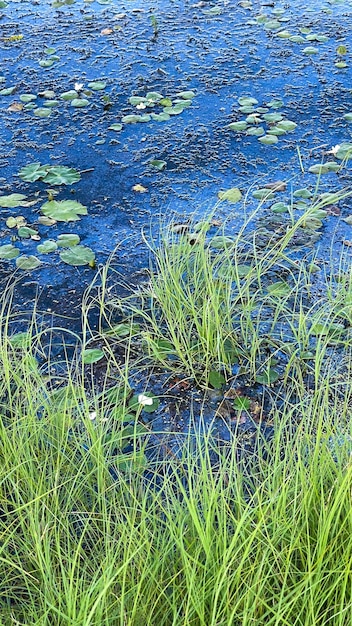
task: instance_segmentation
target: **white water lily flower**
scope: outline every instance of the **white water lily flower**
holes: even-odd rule
[[[138,403],[143,405],[144,406],[149,406],[153,405],[153,398],[146,396],[143,394],[139,394],[138,397]]]
[[[340,145],[339,144],[332,147],[333,148],[329,151],[325,153],[327,154],[331,154],[336,155],[336,154],[340,148]]]
[[[143,110],[141,109],[146,109],[146,105],[143,103],[139,103],[136,107],[136,109]]]
[[[84,86],[83,83],[75,83],[74,87],[75,91],[80,92],[78,91],[82,90],[83,86]]]

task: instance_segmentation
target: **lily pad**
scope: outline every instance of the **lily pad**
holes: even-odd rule
[[[130,114],[130,115],[123,116],[121,121],[126,124],[133,123],[137,123],[146,122],[150,121],[151,118],[149,114],[144,115],[140,115]]]
[[[91,349],[86,349],[82,351],[82,355],[81,356],[83,364],[93,364],[99,361],[103,358],[104,358],[105,354],[103,350],[97,348],[93,348]]]
[[[233,239],[227,236],[223,235],[218,235],[220,236],[214,236],[209,242],[210,247],[222,250],[233,247],[235,242]]]
[[[77,108],[82,108],[87,106],[90,104],[88,100],[83,98],[75,98],[71,100],[71,106]]]
[[[282,107],[284,103],[283,102],[281,99],[274,99],[267,103],[267,105],[269,108],[278,109]]]
[[[241,131],[246,129],[247,127],[247,122],[245,121],[239,121],[231,123],[228,126],[229,129],[235,131]]]
[[[263,188],[256,190],[252,193],[253,197],[257,199],[261,199],[266,201],[274,198],[275,196],[272,190],[266,188]]]
[[[29,256],[23,255],[16,258],[16,265],[19,269],[26,270],[30,270],[34,269],[38,267],[42,264],[40,260],[36,257],[31,255]]]
[[[50,184],[55,185],[59,185],[63,184],[66,185],[70,185],[80,180],[81,176],[79,172],[76,169],[65,166],[46,166],[47,172],[43,178],[44,182]]]
[[[0,92],[0,96],[5,96],[12,95],[17,87],[13,86],[12,87],[6,88],[1,89]]]
[[[290,120],[282,120],[277,122],[277,126],[288,132],[294,131],[298,124]]]
[[[108,130],[118,131],[122,130],[123,126],[121,123],[117,123],[110,125],[108,128]]]
[[[239,105],[242,106],[253,106],[258,104],[258,100],[253,97],[240,97],[238,100]]]
[[[215,370],[211,370],[209,374],[208,381],[209,385],[214,388],[217,389],[221,389],[225,383],[227,381],[222,373]]]
[[[270,207],[273,212],[278,214],[285,213],[289,212],[289,206],[283,202],[278,202],[276,203],[275,203]]]
[[[17,233],[20,238],[28,239],[32,236],[34,235],[38,235],[38,232],[35,230],[27,226],[22,226],[18,229]]]
[[[288,295],[292,290],[291,286],[287,283],[283,281],[278,281],[267,286],[267,290],[270,295],[277,297],[282,297]]]
[[[80,243],[80,239],[79,235],[71,233],[65,233],[59,235],[57,241],[57,245],[60,247],[65,247],[69,248],[77,245]]]
[[[47,172],[47,166],[42,166],[40,162],[36,162],[28,165],[24,167],[20,170],[18,175],[26,182],[34,182],[46,176]]]
[[[159,102],[163,97],[163,95],[158,92],[148,92],[145,97],[146,101],[155,102]]]
[[[94,91],[97,91],[104,90],[106,86],[106,82],[100,81],[93,81],[88,83],[88,88]]]
[[[160,122],[169,120],[170,119],[170,115],[164,112],[163,112],[159,114],[151,113],[150,115],[151,119],[155,120]]]
[[[23,94],[19,96],[20,100],[25,103],[28,103],[32,101],[37,99],[37,96],[34,94]]]
[[[236,203],[240,201],[242,197],[242,194],[240,190],[236,187],[223,191],[218,192],[218,198],[222,201],[226,200],[227,202],[232,203]]]
[[[51,58],[47,58],[39,61],[39,65],[42,67],[47,68],[51,67],[56,62]]]
[[[151,161],[150,160],[150,165],[157,169],[161,171],[165,169],[167,165],[167,162],[162,160],[155,159]]]
[[[272,145],[278,143],[278,139],[277,136],[273,135],[269,135],[267,134],[263,136],[258,138],[259,139],[257,140],[266,145]]]
[[[74,266],[79,266],[90,265],[94,264],[95,257],[95,253],[88,247],[81,245],[76,245],[68,249],[63,250],[60,254],[60,259],[65,263]]]
[[[302,52],[307,55],[314,55],[318,53],[318,48],[311,46],[306,46],[308,47],[304,48]]]
[[[310,167],[309,167],[308,171],[311,173],[320,175],[326,173],[333,172],[337,172],[340,168],[341,166],[337,163],[333,161],[329,162],[328,162],[320,164],[316,164]]]
[[[289,39],[291,42],[296,43],[305,43],[305,41],[306,41],[304,37],[300,35],[292,35]]]
[[[277,371],[275,369],[269,368],[268,371],[262,374],[257,374],[255,377],[255,381],[258,383],[265,385],[269,385],[274,383],[279,379],[279,375]]]
[[[80,219],[79,215],[87,215],[87,207],[78,202],[73,200],[69,200],[61,201],[52,200],[43,204],[41,208],[42,214],[58,221],[76,221]]]
[[[194,91],[190,90],[186,91],[183,91],[176,94],[177,96],[186,100],[192,100],[195,96],[196,98],[196,94]]]
[[[73,100],[78,98],[78,92],[75,90],[70,90],[66,92],[63,92],[60,97],[65,100]]]
[[[58,246],[55,241],[51,240],[47,240],[41,244],[37,245],[37,252],[40,254],[46,254],[56,251]]]
[[[293,196],[296,197],[302,198],[309,199],[313,196],[312,192],[307,188],[302,188],[295,191],[294,190]]]
[[[11,244],[7,244],[0,246],[0,259],[4,259],[8,260],[13,259],[19,256],[20,254],[20,250]]]
[[[49,117],[51,114],[51,109],[49,108],[39,107],[34,109],[33,110],[33,114],[38,117],[43,118]]]
[[[257,136],[257,137],[261,136],[265,134],[265,131],[263,127],[261,126],[257,126],[259,127],[252,127],[247,129],[245,134],[249,136]]]
[[[339,148],[335,155],[337,159],[344,160],[348,160],[352,155],[352,144],[350,143],[342,143],[339,147]]]
[[[14,193],[4,196],[0,196],[0,207],[7,208],[14,208],[20,206],[26,206],[27,202],[23,202],[27,196],[23,194],[15,193]]]
[[[276,113],[267,113],[263,115],[263,119],[268,122],[272,122],[275,123],[281,121],[283,118],[282,114]]]

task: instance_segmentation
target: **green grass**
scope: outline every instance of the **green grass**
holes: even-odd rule
[[[107,271],[101,273],[102,297],[91,289],[84,302],[82,339],[73,335],[74,351],[63,345],[60,356],[41,365],[36,356],[46,353],[47,331],[35,313],[25,334],[14,333],[10,289],[5,292],[1,311],[0,338],[0,619],[1,625],[50,626],[293,626],[350,626],[352,619],[352,453],[351,269],[343,263],[332,274],[321,272],[318,296],[312,259],[294,262],[286,250],[297,228],[297,223],[266,250],[261,249],[245,228],[221,248],[211,247],[209,238],[226,236],[223,232],[211,234],[206,223],[197,228],[197,242],[166,232],[159,247],[154,248],[155,262],[150,271],[150,281],[134,295],[107,303]],[[261,395],[272,399],[267,421],[272,425],[272,436],[265,438],[260,427],[247,453],[235,425],[230,442],[220,442],[194,424],[190,406],[190,428],[178,453],[169,453],[158,463],[148,460],[149,429],[140,420],[142,408],[134,408],[130,401],[133,373],[145,374],[147,393],[154,362],[207,388],[211,371],[221,372],[231,385],[242,381],[255,384],[257,373],[269,373]],[[105,368],[98,377],[96,366],[84,366],[80,355],[85,349],[97,346],[105,352]],[[105,327],[95,334],[88,325],[89,308],[98,305]],[[278,382],[270,384],[270,369],[278,370]],[[240,367],[235,377],[230,373],[234,357]]]

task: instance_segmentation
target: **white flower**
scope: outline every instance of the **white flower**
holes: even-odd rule
[[[92,420],[96,419],[97,415],[96,411],[89,413],[89,419]]]
[[[153,405],[153,398],[146,396],[143,394],[139,394],[138,397],[138,403],[142,405],[143,406],[149,406]]]
[[[338,145],[333,146],[331,150],[326,152],[326,154],[331,154],[336,155],[336,154],[339,150],[340,149],[340,145],[338,143]]]
[[[75,83],[74,87],[75,91],[78,91],[78,93],[81,89],[82,91],[83,85],[84,87],[83,83]]]
[[[145,104],[141,102],[142,103],[140,103],[135,107],[140,110],[142,109],[146,109],[146,105]]]

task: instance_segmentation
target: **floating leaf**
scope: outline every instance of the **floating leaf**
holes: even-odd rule
[[[45,118],[50,116],[51,114],[51,109],[49,108],[39,107],[34,109],[33,110],[33,114],[38,117]]]
[[[14,208],[20,206],[26,206],[27,204],[28,203],[22,201],[28,196],[24,195],[25,194],[14,193],[4,196],[0,196],[0,207],[7,208]]]
[[[339,323],[323,323],[317,322],[319,323],[313,323],[310,330],[311,334],[316,335],[321,335],[325,336],[328,335],[334,337],[341,335],[346,330],[343,324]]]
[[[342,69],[348,67],[347,63],[344,61],[338,61],[336,62],[335,63],[335,67],[339,68],[337,69]]]
[[[235,398],[234,397],[233,405],[234,409],[240,411],[248,411],[251,405],[251,402],[250,398],[243,396],[239,396]]]
[[[21,226],[18,230],[18,236],[21,238],[29,239],[31,236],[39,234],[37,232],[37,231],[27,226]]]
[[[60,104],[58,100],[46,100],[44,103],[44,107],[47,107],[52,108],[59,105]]]
[[[282,202],[278,202],[276,203],[275,203],[270,207],[273,212],[279,214],[289,212],[289,206],[286,204]]]
[[[339,147],[338,151],[335,154],[336,158],[340,159],[341,160],[348,160],[352,155],[352,144],[350,143],[342,143]]]
[[[156,121],[166,121],[170,119],[170,115],[164,112],[163,112],[159,114],[151,113],[150,115],[151,119],[155,120]]]
[[[89,88],[94,91],[99,91],[105,89],[106,85],[106,82],[100,81],[93,81],[88,83],[88,88]]]
[[[267,131],[267,135],[273,135],[279,137],[277,136],[285,135],[287,131],[277,126],[274,126]]]
[[[149,122],[151,118],[149,114],[143,115],[135,115],[131,114],[133,115],[127,115],[123,117],[121,121],[126,124],[132,123],[136,123]]]
[[[158,92],[148,92],[145,97],[146,101],[153,102],[159,102],[163,97],[163,95]]]
[[[19,96],[20,100],[25,103],[28,103],[32,101],[37,99],[37,96],[34,94],[23,94]]]
[[[256,190],[252,193],[253,197],[257,199],[261,199],[267,201],[275,197],[273,192],[269,189],[265,188],[261,188],[261,189]]]
[[[103,350],[97,348],[93,348],[91,349],[86,349],[82,351],[82,355],[81,356],[83,364],[87,365],[88,364],[93,364],[99,361],[103,358],[104,358],[105,354]]]
[[[95,259],[95,253],[88,247],[81,245],[76,245],[72,247],[64,250],[60,252],[60,256],[61,260],[67,264],[75,266],[91,265]]]
[[[46,254],[56,251],[58,246],[55,241],[51,240],[47,240],[41,244],[37,245],[37,252],[40,254]]]
[[[263,136],[258,138],[259,139],[257,140],[266,145],[272,145],[278,143],[278,138],[274,135],[269,135],[267,134]]]
[[[265,131],[263,127],[261,126],[257,126],[259,127],[252,127],[247,129],[246,131],[246,135],[253,136],[257,136],[257,137],[261,136],[265,134]]]
[[[341,56],[345,56],[346,55],[348,51],[346,46],[344,45],[339,45],[336,50],[337,54]]]
[[[307,55],[314,55],[318,53],[318,49],[317,48],[312,46],[307,46],[309,47],[304,48],[302,52]]]
[[[338,171],[340,169],[340,165],[338,163],[334,162],[325,162],[327,163],[318,164],[312,165],[314,166],[309,167],[308,171],[311,173],[320,175],[325,173],[334,172]]]
[[[87,99],[81,98],[75,98],[71,100],[71,106],[77,108],[81,108],[85,107],[89,105],[89,101]]]
[[[209,245],[213,248],[218,249],[225,249],[231,247],[233,247],[235,243],[233,239],[227,236],[223,235],[218,235],[220,236],[215,236],[209,241]]]
[[[251,106],[256,105],[258,104],[258,100],[252,97],[240,97],[238,100],[239,105],[242,106]]]
[[[30,347],[32,340],[32,336],[30,332],[26,331],[22,331],[14,334],[9,337],[9,343],[10,343],[12,347],[25,349]]]
[[[47,171],[46,176],[42,177],[45,183],[56,185],[62,185],[60,184],[70,185],[80,180],[81,176],[79,172],[76,169],[65,166],[46,166]]]
[[[39,61],[39,65],[42,67],[47,68],[52,67],[50,66],[54,65],[54,59],[50,58],[46,58],[48,59],[43,59]]]
[[[146,99],[145,97],[137,96],[131,96],[129,99],[130,104],[134,106],[146,103]],[[171,100],[170,103],[171,105]]]
[[[123,125],[120,123],[116,123],[111,125],[108,127],[108,130],[119,131],[123,128]]]
[[[294,122],[290,120],[282,120],[277,122],[277,126],[288,132],[292,131],[297,127],[297,123]]]
[[[278,297],[284,296],[289,294],[292,290],[291,286],[287,283],[283,281],[278,281],[267,286],[267,291],[268,291],[270,295]]]
[[[8,260],[13,259],[19,256],[20,252],[20,250],[11,244],[7,244],[0,246],[0,259],[4,259]]]
[[[245,121],[239,121],[231,123],[228,126],[229,129],[235,131],[241,131],[246,129],[247,127],[247,122]]]
[[[167,162],[162,160],[155,159],[155,160],[150,161],[149,164],[160,171],[165,169],[167,165]]]
[[[303,188],[296,190],[293,194],[294,197],[298,197],[302,198],[309,199],[313,196],[312,192],[307,188]]]
[[[190,90],[186,91],[183,91],[176,94],[178,96],[176,97],[182,98],[186,100],[192,100],[195,96],[196,98],[196,94],[194,91]]]
[[[60,234],[58,237],[57,241],[57,245],[60,247],[67,247],[67,248],[75,246],[79,244],[80,243],[80,239],[79,235],[71,233]]]
[[[19,269],[26,270],[31,270],[36,268],[41,265],[41,261],[36,257],[31,255],[29,256],[23,255],[16,258],[16,265]]]
[[[32,163],[24,167],[20,170],[18,175],[26,182],[34,182],[47,175],[47,168],[37,161],[36,163]]]
[[[220,191],[218,194],[218,198],[222,201],[226,200],[227,202],[232,203],[236,203],[240,201],[242,197],[242,194],[240,190],[236,187],[224,191]]]
[[[209,372],[208,381],[209,385],[214,388],[217,389],[221,389],[224,384],[225,384],[226,380],[223,374],[215,370],[213,370]]]
[[[16,87],[12,86],[14,87],[5,88],[0,90],[0,96],[5,96],[12,95],[14,92],[16,88]]]
[[[269,108],[278,109],[282,107],[284,103],[283,102],[281,99],[274,99],[267,103],[267,105]]]
[[[258,383],[265,385],[269,385],[276,382],[279,378],[279,376],[278,372],[274,369],[270,368],[268,371],[263,374],[257,374],[255,377],[255,381]]]
[[[296,43],[305,43],[305,38],[300,35],[294,35],[289,38],[291,42]]]
[[[268,122],[277,122],[282,120],[283,118],[282,114],[276,113],[268,113],[263,115],[263,119]]]
[[[70,90],[66,92],[63,92],[60,97],[65,100],[73,100],[78,98],[78,92],[75,90]]]
[[[42,214],[58,221],[76,221],[80,219],[79,215],[87,215],[87,208],[80,203],[76,201],[72,200],[60,201],[52,200],[43,204],[41,208]]]

